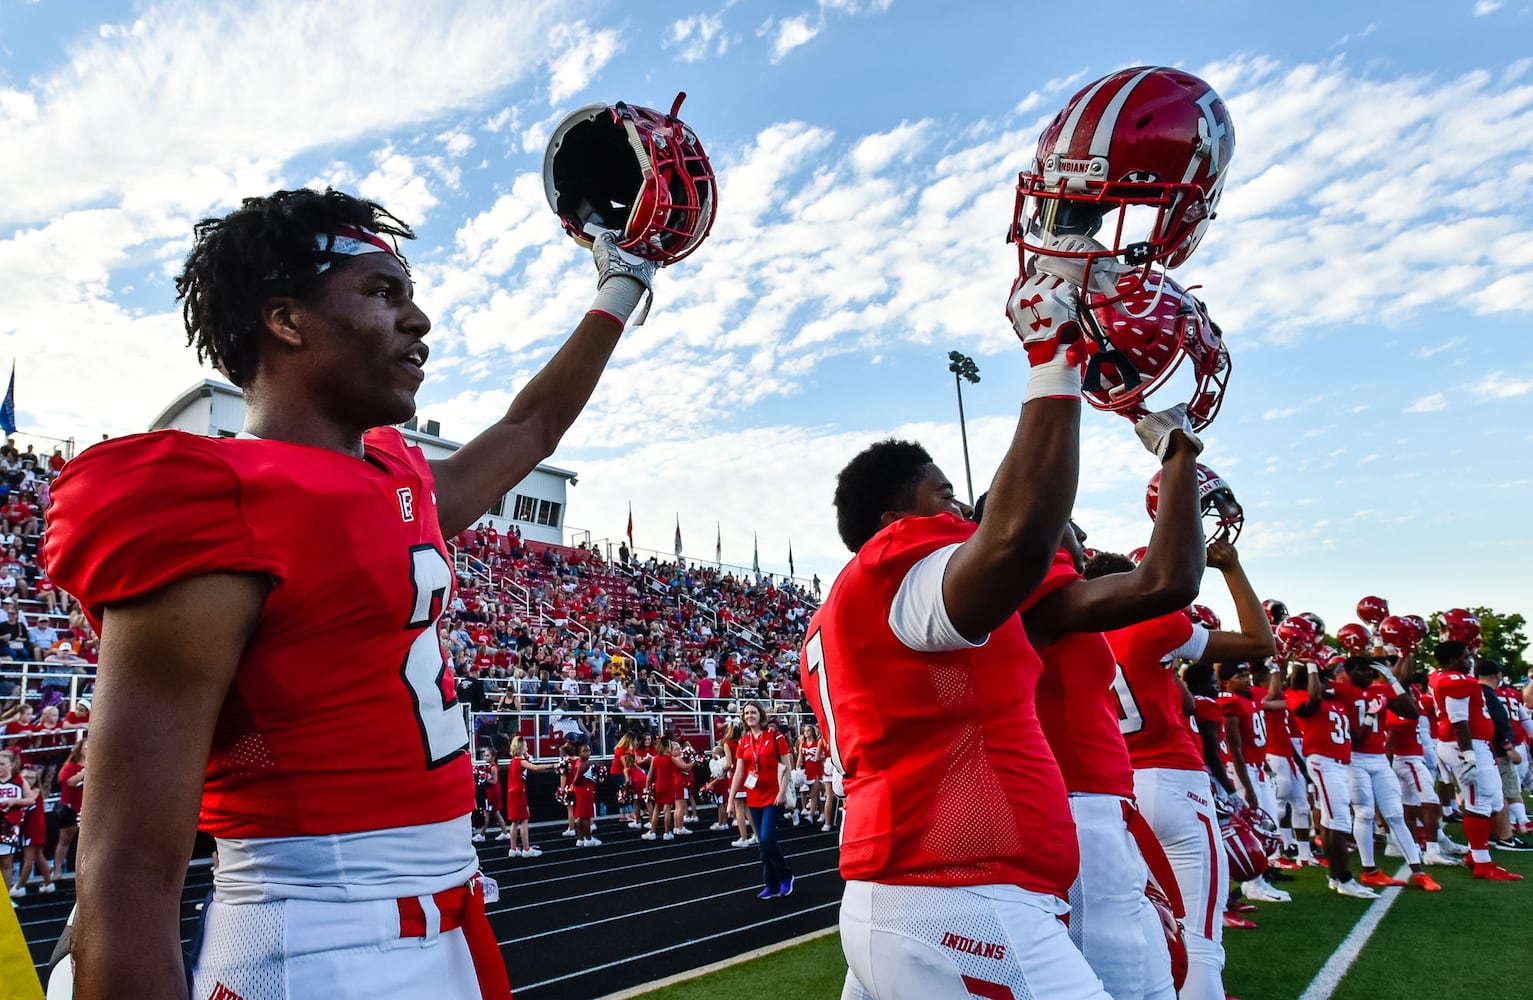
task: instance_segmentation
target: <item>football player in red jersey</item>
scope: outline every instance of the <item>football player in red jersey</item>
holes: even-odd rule
[[[1403,682],[1412,676],[1412,658],[1407,654],[1392,664],[1382,655],[1349,657],[1343,665],[1350,681],[1363,692],[1352,704],[1353,751],[1350,766],[1350,789],[1353,813],[1352,831],[1363,869],[1358,881],[1374,888],[1403,884],[1376,867],[1375,814],[1382,817],[1413,874],[1410,883],[1427,891],[1440,891],[1441,887],[1424,872],[1420,850],[1405,820],[1398,779],[1386,754],[1388,736],[1384,718],[1386,711],[1402,718],[1414,719],[1418,711]]]
[[[1362,698],[1362,690],[1350,683],[1337,667],[1324,667],[1312,661],[1301,663],[1306,679],[1304,690],[1289,690],[1288,697],[1294,715],[1303,731],[1303,752],[1316,787],[1321,819],[1321,833],[1330,872],[1329,887],[1341,895],[1367,899],[1377,898],[1377,893],[1360,883],[1351,875],[1348,856],[1352,822],[1351,778],[1352,739],[1351,726],[1353,703]]]
[[[57,584],[78,598],[103,639],[92,722],[93,760],[80,845],[79,914],[74,930],[77,995],[186,997],[188,985],[179,943],[180,890],[197,827],[216,837],[221,861],[193,974],[193,993],[257,994],[275,976],[297,995],[325,995],[339,981],[375,996],[508,997],[506,968],[484,913],[486,883],[469,839],[473,796],[466,726],[436,629],[454,579],[444,540],[469,526],[551,452],[583,408],[652,276],[653,264],[621,253],[609,234],[596,237],[597,298],[561,349],[518,394],[503,418],[446,459],[428,461],[392,427],[414,415],[430,327],[394,240],[412,232],[380,206],[333,191],[297,190],[248,200],[226,217],[203,220],[177,283],[190,344],[246,393],[245,434],[214,440],[170,430],[103,441],[71,461],[53,487],[46,560]],[[142,795],[143,773],[156,774],[156,795]]]
[[[1413,684],[1408,691],[1419,715],[1409,719],[1390,711],[1386,711],[1385,726],[1388,735],[1386,745],[1399,786],[1406,825],[1413,833],[1425,865],[1456,866],[1459,862],[1450,856],[1441,827],[1441,808],[1431,770],[1425,757],[1423,739],[1433,740],[1427,713],[1432,700]]]
[[[1179,895],[1163,851],[1135,806],[1133,768],[1120,724],[1121,707],[1113,689],[1118,668],[1103,630],[1122,627],[1184,607],[1196,596],[1204,557],[1198,514],[1195,459],[1202,446],[1187,424],[1184,404],[1141,420],[1135,427],[1153,454],[1163,433],[1170,438],[1162,452],[1161,507],[1144,560],[1130,572],[1087,581],[1082,576],[1084,534],[1072,522],[1062,536],[1061,547],[1044,582],[1022,605],[1023,623],[1045,667],[1035,696],[1045,735],[1064,778],[1080,847],[1080,872],[1070,891],[1070,936],[1115,1000],[1176,996],[1167,944],[1157,912],[1144,893],[1148,874],[1155,870],[1179,904]]]
[[[1077,484],[1081,370],[1071,354],[1081,330],[1075,290],[1047,281],[1034,302],[1039,320],[1020,324],[1032,369],[1014,437],[994,477],[983,522],[969,522],[949,480],[917,443],[886,439],[861,452],[839,473],[834,500],[840,537],[854,555],[809,623],[801,660],[803,688],[829,740],[832,768],[844,775],[846,803],[839,862],[846,886],[840,913],[841,940],[849,968],[842,998],[1017,996],[1102,1000],[1108,996],[1060,922],[1079,859],[1065,788],[1041,729],[1033,696],[1042,667],[1016,611],[1045,576],[1070,513]]]
[[[1272,655],[1272,629],[1242,568],[1235,547],[1221,538],[1207,545],[1207,565],[1221,571],[1236,606],[1239,632],[1210,630],[1178,611],[1106,634],[1119,667],[1113,690],[1120,703],[1120,724],[1134,765],[1135,798],[1172,864],[1186,910],[1186,941],[1190,968],[1180,995],[1188,1000],[1223,1000],[1223,911],[1229,871],[1214,804],[1214,780],[1190,720],[1194,705],[1175,668],[1177,659],[1246,660]],[[1086,576],[1093,579],[1130,571],[1134,564],[1124,557],[1105,552],[1087,565]]]
[[[1259,700],[1253,688],[1251,665],[1244,662],[1219,664],[1217,673],[1222,691],[1217,700],[1225,716],[1223,722],[1230,753],[1229,766],[1249,802],[1270,817],[1275,817],[1276,804],[1267,770],[1267,737],[1263,702]],[[1292,896],[1261,876],[1241,883],[1245,897],[1258,901],[1289,902]]]
[[[1469,841],[1472,869],[1476,878],[1503,881],[1520,881],[1522,876],[1495,865],[1489,852],[1491,818],[1504,804],[1501,779],[1489,744],[1493,734],[1492,721],[1485,708],[1483,688],[1474,675],[1474,656],[1463,642],[1451,640],[1437,644],[1433,654],[1438,666],[1429,680],[1438,715],[1438,761],[1448,769],[1459,790],[1465,837]]]

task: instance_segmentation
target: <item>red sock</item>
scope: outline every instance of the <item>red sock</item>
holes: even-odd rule
[[[1491,829],[1491,818],[1465,812],[1462,824],[1466,838],[1473,850],[1482,851],[1488,850],[1489,840]]]

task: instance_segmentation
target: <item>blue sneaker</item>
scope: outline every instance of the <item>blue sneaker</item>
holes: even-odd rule
[[[758,895],[757,899],[768,899],[773,898],[778,894],[772,888],[764,888]]]
[[[781,883],[779,894],[782,896],[788,896],[792,893],[794,885],[794,877],[790,875],[789,879]]]

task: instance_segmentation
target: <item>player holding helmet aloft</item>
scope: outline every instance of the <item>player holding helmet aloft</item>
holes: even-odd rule
[[[1112,689],[1119,702],[1119,718],[1134,768],[1135,798],[1171,862],[1186,911],[1185,926],[1190,970],[1181,997],[1223,1000],[1223,911],[1229,868],[1221,842],[1212,777],[1187,719],[1190,699],[1175,670],[1177,658],[1246,660],[1271,654],[1272,636],[1232,544],[1217,540],[1208,546],[1207,563],[1223,572],[1239,613],[1239,632],[1206,629],[1179,611],[1107,633],[1119,670]],[[1094,580],[1133,569],[1125,557],[1103,554],[1086,566],[1086,576]],[[1180,516],[1196,519],[1196,509]]]
[[[54,485],[47,555],[57,584],[80,598],[103,638],[92,722],[93,776],[86,793],[74,943],[79,996],[185,997],[189,988],[180,943],[180,882],[198,825],[217,837],[220,863],[192,978],[196,996],[263,995],[274,980],[298,995],[327,995],[339,983],[372,996],[509,997],[505,965],[483,911],[488,886],[469,838],[474,793],[467,731],[436,629],[454,579],[444,540],[469,526],[551,452],[585,405],[652,277],[654,263],[621,252],[610,233],[594,236],[597,296],[564,345],[516,397],[503,418],[446,459],[429,461],[392,427],[414,415],[430,327],[395,241],[413,234],[380,206],[332,191],[299,190],[249,199],[226,217],[202,221],[178,283],[190,342],[246,393],[246,431],[237,439],[207,439],[168,430],[104,442],[74,460]],[[156,795],[145,797],[140,775],[156,775]]]
[[[1412,677],[1412,657],[1407,653],[1392,664],[1379,648],[1377,655],[1348,657],[1343,666],[1351,682],[1363,692],[1353,703],[1349,722],[1353,732],[1352,758],[1349,767],[1353,818],[1352,834],[1358,850],[1362,869],[1360,883],[1376,888],[1403,884],[1376,867],[1375,814],[1381,815],[1412,871],[1411,884],[1428,891],[1441,891],[1441,887],[1424,872],[1422,855],[1405,819],[1399,783],[1387,755],[1386,711],[1399,718],[1413,720],[1418,715],[1414,700],[1404,684]]]
[[[1143,562],[1130,572],[1089,581],[1082,578],[1084,534],[1072,522],[1065,531],[1047,578],[1021,606],[1023,622],[1045,668],[1036,695],[1046,738],[1063,775],[1080,848],[1080,871],[1070,891],[1070,936],[1114,998],[1175,997],[1176,988],[1160,916],[1145,894],[1147,875],[1153,872],[1176,904],[1180,896],[1161,849],[1135,806],[1133,767],[1120,725],[1120,704],[1113,690],[1118,669],[1104,632],[1183,608],[1196,594],[1203,558],[1202,534],[1198,527],[1193,465],[1202,444],[1187,426],[1184,403],[1142,420],[1135,427],[1145,445],[1163,461],[1169,515],[1157,523]]]
[[[1474,675],[1474,656],[1463,641],[1449,640],[1438,644],[1432,651],[1438,666],[1428,681],[1438,711],[1438,763],[1447,768],[1459,790],[1465,836],[1469,843],[1472,868],[1476,878],[1504,881],[1522,881],[1522,877],[1493,863],[1489,851],[1492,817],[1504,804],[1501,779],[1489,744],[1493,736],[1492,721],[1484,705],[1484,690]]]

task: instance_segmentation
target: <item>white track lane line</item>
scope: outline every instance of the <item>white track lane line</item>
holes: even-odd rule
[[[1298,1000],[1329,1000],[1395,901],[1403,891],[1403,887],[1390,887],[1381,891],[1380,898],[1371,904],[1300,996]],[[1411,872],[1409,866],[1403,866],[1393,877],[1408,881]]]
[[[725,891],[698,897],[694,897],[636,911],[628,911],[614,914],[595,920],[573,925],[563,926],[556,929],[497,942],[498,946],[529,941],[570,931],[592,928],[607,923],[657,913],[669,909],[736,895],[754,890],[756,886],[749,886],[745,888],[732,888]],[[838,866],[794,875],[796,879],[805,879],[809,877],[839,872]]]
[[[726,936],[768,926],[774,923],[841,905],[841,900],[837,899],[816,906],[786,913],[754,923],[729,929],[677,944],[584,969],[558,977],[533,983],[516,985],[514,990],[521,991],[534,989],[562,982],[595,972],[643,959],[660,955]]]

